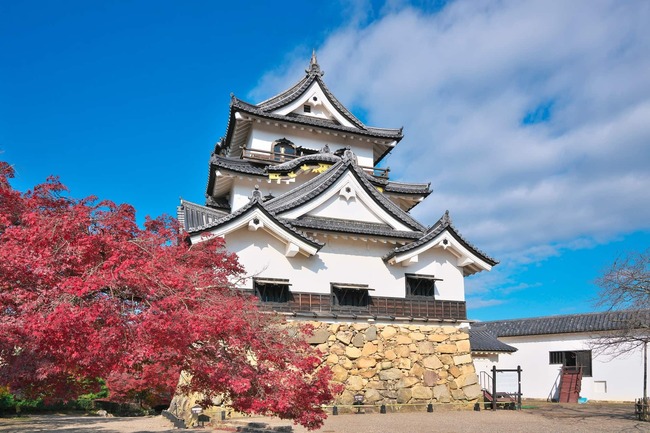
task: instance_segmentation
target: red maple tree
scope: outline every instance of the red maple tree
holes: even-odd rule
[[[0,160],[0,384],[29,397],[70,399],[97,386],[97,378],[106,379],[113,398],[126,398],[142,390],[204,394],[206,405],[216,396],[226,397],[234,409],[249,413],[274,414],[316,429],[326,416],[320,406],[333,398],[329,369],[320,368],[321,359],[296,331],[276,316],[259,312],[253,300],[230,284],[242,271],[236,256],[226,251],[220,237],[191,246],[181,237],[176,220],[168,217],[147,220],[142,229],[136,224],[134,207],[88,198],[72,199],[57,178],[51,178],[25,194],[13,189],[8,180],[14,176],[12,166]],[[178,388],[180,372],[192,379]]]

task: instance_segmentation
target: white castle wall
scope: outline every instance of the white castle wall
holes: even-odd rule
[[[461,269],[454,265],[455,259],[449,252],[439,249],[434,249],[423,253],[419,262],[407,267],[387,265],[381,258],[397,245],[387,243],[329,237],[319,239],[327,243],[316,256],[310,257],[300,255],[290,258],[284,256],[285,245],[269,233],[251,232],[244,228],[225,236],[227,250],[237,253],[249,276],[290,279],[292,291],[316,293],[330,293],[330,282],[366,284],[373,289],[370,296],[405,297],[405,273],[416,273],[432,275],[443,280],[436,283],[436,299],[464,301],[464,281]],[[252,289],[252,280],[248,279],[246,286]]]

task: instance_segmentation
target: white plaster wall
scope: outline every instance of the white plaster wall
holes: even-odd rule
[[[326,201],[314,209],[308,212],[308,215],[321,217],[361,221],[373,223],[385,223],[375,213],[371,212],[365,204],[361,203],[359,197],[352,197],[348,199],[337,193]]]
[[[250,202],[250,198],[257,185],[263,197],[272,194],[275,198],[287,192],[316,175],[307,174],[294,179],[300,179],[293,182],[288,182],[283,181],[279,182],[275,181],[270,182],[266,179],[242,176],[235,179],[231,190],[231,204],[232,208],[231,212],[234,212]]]
[[[319,84],[315,81],[305,92],[303,97],[286,106],[276,110],[275,113],[286,115],[291,112],[298,114],[328,119],[335,119],[343,125],[350,127],[355,126],[342,115],[338,111],[328,100]],[[311,113],[305,113],[303,107],[306,104],[311,106]]]
[[[231,191],[231,199],[232,213],[238,209],[249,203],[253,191],[257,185],[263,197],[272,194],[275,198],[291,190],[313,178],[318,175],[313,173],[305,173],[298,176],[291,181],[280,180],[280,181],[254,177],[242,176],[235,177]]]
[[[296,146],[300,146],[315,150],[321,150],[327,143],[332,152],[344,147],[349,146],[357,157],[359,165],[365,167],[373,167],[373,145],[364,139],[363,141],[348,135],[344,138],[340,135],[336,136],[325,133],[310,132],[308,126],[304,131],[297,127],[279,128],[272,124],[270,125],[254,122],[246,148],[253,150],[262,150],[270,153],[272,142],[283,137],[293,142]]]
[[[436,251],[425,255],[415,267],[392,266],[385,263],[381,257],[396,245],[386,243],[326,237],[326,244],[315,256],[307,257],[300,254],[291,258],[284,257],[285,245],[270,234],[261,230],[252,233],[246,229],[241,229],[226,236],[226,246],[228,250],[237,253],[248,275],[290,279],[292,291],[330,294],[330,282],[366,284],[372,289],[371,296],[405,297],[405,273],[424,273],[444,279],[437,284],[436,299],[464,301],[464,283],[461,271],[449,263],[447,253],[443,251]],[[253,287],[250,278],[246,287]]]
[[[561,365],[549,365],[549,352],[556,351],[590,350],[589,343],[589,336],[582,334],[560,334],[554,335],[515,337],[498,338],[503,342],[517,348],[518,352],[508,355],[500,355],[497,367],[506,369],[515,368],[519,365],[523,368],[522,379],[522,392],[525,398],[535,398],[546,399],[550,396],[561,369]],[[639,351],[623,358],[612,359],[592,352],[592,377],[583,377],[580,396],[592,400],[631,401],[642,396],[643,369],[642,352]],[[606,392],[604,392],[603,382],[606,382]]]
[[[408,266],[395,266],[401,268],[403,273],[411,273],[428,275],[432,275],[442,280],[435,283],[436,290],[435,295],[437,299],[465,301],[464,288],[464,279],[462,269],[456,266],[457,258],[448,251],[441,248],[433,248],[419,254],[417,263],[413,263]],[[402,285],[405,286],[404,277],[402,277]]]

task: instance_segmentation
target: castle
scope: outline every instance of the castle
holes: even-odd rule
[[[332,368],[335,380],[346,386],[337,403],[351,404],[355,395],[363,395],[365,403],[400,404],[449,403],[471,404],[481,395],[470,353],[464,286],[464,277],[491,269],[497,262],[467,241],[453,225],[447,212],[428,228],[408,213],[432,192],[429,184],[391,181],[389,170],[380,167],[381,160],[403,139],[402,129],[369,127],[359,120],[329,91],[314,53],[304,78],[289,89],[256,105],[232,97],[226,135],[218,142],[210,158],[205,205],[182,201],[178,209],[179,221],[193,243],[202,242],[205,234],[224,237],[227,249],[238,255],[247,275],[240,288],[258,295],[261,308],[285,314],[288,320],[312,322],[316,330],[310,341],[324,352],[323,362]]]

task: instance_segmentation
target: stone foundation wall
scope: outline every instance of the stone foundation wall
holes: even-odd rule
[[[453,403],[473,404],[481,394],[470,351],[468,330],[451,326],[395,324],[391,325],[369,324],[330,324],[312,321],[315,331],[308,341],[324,353],[324,364],[332,368],[334,381],[345,385],[345,390],[337,399],[336,404],[347,405],[354,403],[354,394],[364,394],[364,404],[408,404]]]
[[[329,366],[333,372],[333,380],[344,385],[344,390],[335,401],[335,405],[352,405],[355,394],[364,394],[364,404],[412,404],[449,403],[471,407],[481,394],[470,351],[468,330],[452,326],[395,324],[389,325],[363,323],[351,324],[332,324],[320,322],[309,322],[314,328],[314,334],[307,340],[323,352],[323,365]],[[201,396],[175,396],[169,410],[192,426],[193,421],[190,409]],[[215,405],[204,412],[215,419],[220,419],[220,412],[226,408],[217,407],[221,402],[215,400]],[[228,411],[228,416],[237,416]]]

